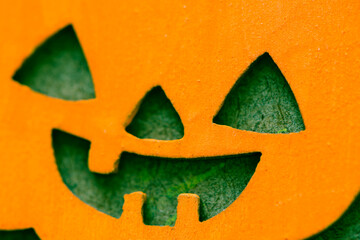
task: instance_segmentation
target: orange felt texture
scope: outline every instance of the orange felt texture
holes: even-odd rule
[[[4,1],[0,9],[0,150],[0,229],[16,229],[33,227],[42,239],[301,239],[320,231],[334,221],[346,210],[360,189],[360,126],[360,80],[360,0],[320,1],[216,1],[200,0],[196,1],[176,0],[117,1],[73,0],[51,1],[30,0],[26,1]],[[166,157],[192,157],[234,154],[258,151],[262,152],[261,160],[253,177],[239,198],[223,212],[204,222],[196,221],[198,198],[192,195],[179,195],[178,219],[174,227],[147,226],[142,223],[141,206],[145,199],[142,193],[126,195],[123,214],[119,220],[96,210],[77,199],[63,183],[57,169],[51,144],[51,131],[54,127],[91,140],[89,167],[92,171],[103,173],[113,172],[115,162],[122,151]],[[288,81],[298,102],[305,124],[306,131],[289,134],[263,134],[238,130],[211,122],[227,94],[238,78],[253,61],[267,51],[277,64]],[[73,102],[55,99],[36,93],[12,80],[12,75],[26,57],[44,40],[69,23],[73,24],[83,48],[94,80],[96,99]],[[173,141],[141,140],[125,132],[125,127],[132,115],[132,111],[143,95],[155,85],[161,85],[181,117],[185,130],[184,138]]]

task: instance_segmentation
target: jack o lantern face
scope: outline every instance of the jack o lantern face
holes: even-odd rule
[[[41,25],[37,30],[15,34],[3,44],[8,47],[15,45],[14,54],[7,50],[1,61],[4,66],[0,76],[6,78],[35,46],[69,22],[73,23],[56,34],[47,41],[51,46],[51,39],[77,34],[85,55],[76,55],[80,59],[88,61],[92,76],[83,76],[84,72],[89,74],[87,64],[80,66],[76,79],[88,79],[86,86],[67,78],[66,71],[62,74],[61,83],[53,81],[56,90],[42,95],[48,89],[37,79],[38,86],[32,86],[34,91],[11,80],[2,83],[6,95],[1,103],[2,129],[0,146],[6,160],[18,156],[15,161],[1,161],[1,184],[11,183],[14,187],[10,190],[1,192],[2,205],[6,206],[1,213],[9,221],[1,222],[0,227],[8,229],[33,227],[43,239],[69,239],[75,236],[82,239],[116,238],[125,239],[131,238],[162,239],[190,237],[196,239],[271,238],[294,239],[306,237],[324,228],[341,214],[358,191],[358,162],[349,160],[358,152],[356,137],[360,130],[352,125],[359,117],[350,106],[358,97],[346,79],[356,75],[355,71],[346,71],[339,64],[351,64],[355,53],[343,55],[333,49],[348,46],[350,40],[336,41],[338,32],[329,32],[325,23],[327,18],[316,20],[311,13],[304,23],[318,26],[311,37],[292,20],[285,26],[271,18],[258,3],[250,4],[249,12],[242,12],[239,4],[181,4],[174,10],[165,3],[149,10],[150,3],[142,3],[134,9],[127,3],[120,3],[116,10],[109,6],[102,6],[116,16],[109,21],[93,2],[77,6],[69,13],[67,3],[57,7],[45,4],[47,25],[38,21],[37,17],[31,17],[28,23]],[[323,9],[321,3],[299,8],[284,5],[280,15],[285,19],[306,13],[313,8]],[[33,70],[30,56],[14,76],[14,80],[29,86],[24,69]],[[160,214],[158,209],[151,209],[163,197],[173,211]],[[360,33],[350,25],[351,20],[337,19],[352,35]],[[330,12],[340,9],[349,16],[355,16],[335,3],[328,8]],[[331,69],[322,66],[323,60],[331,58],[335,61]],[[150,192],[144,210],[144,220],[141,211],[146,195],[136,191]],[[261,27],[251,11],[256,12],[267,28]],[[70,84],[74,93],[61,90],[65,84]],[[29,200],[27,206],[8,199]],[[262,87],[265,82],[271,90],[269,96]],[[106,25],[93,24],[98,17]],[[327,40],[315,38],[322,33],[326,35]],[[272,126],[263,123],[276,118]],[[253,111],[263,104],[264,111]],[[203,218],[199,222],[198,204]],[[174,225],[174,228],[149,225]],[[268,9],[277,10],[272,2]],[[87,15],[80,14],[82,8],[86,9]],[[242,24],[242,32],[234,22]],[[324,100],[330,94],[335,97]],[[129,24],[128,19],[137,19]],[[341,88],[336,87],[340,80]],[[114,30],[123,27],[120,32]]]
[[[90,142],[59,130],[52,130],[52,142],[58,168],[64,182],[71,191],[83,201],[103,212],[115,217],[121,217],[124,194],[140,191],[147,193],[149,197],[146,202],[143,213],[144,223],[151,225],[174,225],[176,218],[177,196],[183,193],[194,193],[200,196],[201,201],[200,212],[200,221],[207,220],[225,209],[238,197],[249,181],[260,159],[260,153],[201,158],[176,159],[137,155],[124,152],[121,156],[116,173],[101,175],[89,172],[87,165]],[[241,77],[228,95],[218,114],[214,117],[213,122],[234,127],[238,129],[275,133],[292,132],[303,129],[303,122],[297,104],[285,79],[267,52],[257,59]],[[47,95],[67,100],[85,98],[95,98],[91,77],[86,62],[72,26],[68,26],[50,38],[27,59],[13,77],[17,81]],[[127,132],[141,139],[178,140],[184,136],[184,128],[179,116],[161,87],[157,86],[148,92],[134,112],[134,117],[126,128]],[[266,81],[272,86],[268,93],[261,86],[265,85],[262,81]],[[247,122],[244,116],[246,112],[253,114]],[[289,111],[300,118],[290,119]],[[75,86],[70,82],[74,77],[78,79]],[[66,58],[63,64],[59,64],[61,58]],[[84,66],[84,70],[79,71],[79,66]],[[69,95],[69,91],[78,91]],[[259,108],[263,103],[268,105]]]
[[[132,154],[125,152],[121,155],[116,173],[102,175],[89,172],[87,164],[91,142],[54,128],[52,132],[52,143],[58,168],[64,182],[71,191],[83,201],[103,212],[115,217],[121,217],[124,194],[140,191],[147,193],[149,197],[143,209],[144,224],[153,225],[174,225],[176,218],[177,196],[183,193],[194,193],[200,196],[200,221],[207,220],[222,211],[238,197],[249,181],[260,159],[260,153],[201,158],[165,158]],[[285,133],[303,130],[303,122],[295,99],[284,77],[267,52],[254,61],[233,87],[220,110],[213,120],[214,123],[231,126],[235,128],[260,132]],[[14,80],[46,95],[68,100],[95,98],[92,81],[85,59],[73,28],[69,25],[51,37],[28,58],[14,76]],[[127,132],[141,139],[178,140],[184,136],[184,127],[178,114],[159,85],[147,93],[137,108],[131,121],[126,128]],[[263,87],[265,81],[273,87],[266,91]],[[247,118],[244,117],[247,112],[253,115]],[[78,79],[74,84],[70,81],[74,78]],[[294,119],[288,118],[295,115]]]

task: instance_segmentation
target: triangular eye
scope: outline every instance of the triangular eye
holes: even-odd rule
[[[72,25],[68,25],[50,37],[41,45],[25,60],[20,68],[16,72],[13,77],[15,81],[28,86],[33,90],[51,97],[67,100],[79,100],[95,98],[94,88],[92,79],[88,65],[78,39]]]
[[[131,134],[139,138],[146,139],[171,140],[179,139],[184,136],[184,128],[180,118],[178,114],[160,86],[157,86],[147,93],[141,102],[140,106],[131,123],[126,127],[126,131]]]
[[[266,133],[283,133],[298,132],[305,129],[304,123],[297,103],[293,93],[285,78],[276,64],[267,52],[253,62],[245,72],[237,81],[225,99],[221,108],[213,119],[214,123],[225,125],[238,129]]]

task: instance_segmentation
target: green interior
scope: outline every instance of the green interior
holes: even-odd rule
[[[139,138],[153,139],[164,140],[174,140],[182,138],[184,135],[184,128],[182,123],[180,117],[167,97],[165,93],[159,85],[150,90],[145,96],[141,102],[138,110],[130,124],[126,127],[126,131],[134,135]]]
[[[264,53],[262,56],[258,57],[240,77],[227,96],[221,108],[212,121],[218,124],[230,126],[238,129],[264,133],[283,133],[298,132],[306,129],[295,97],[281,71],[268,53]]]
[[[67,100],[78,100],[95,98],[95,93],[91,74],[84,54],[72,25],[69,25],[50,37],[31,54],[23,63],[13,76],[14,80],[20,83],[28,86],[33,90],[51,97]]]
[[[141,184],[147,187],[148,198],[144,213],[145,222],[149,223],[154,222],[172,225],[176,217],[173,199],[178,192],[201,191],[201,220],[209,218],[220,210],[216,203],[223,202],[226,189],[226,185],[234,185],[247,182],[259,159],[259,154],[213,159],[196,159],[190,160],[204,162],[188,172],[190,162],[184,159],[163,159],[127,153],[121,155],[119,170],[126,182],[118,181],[118,174],[102,175],[91,173],[87,170],[85,164],[90,142],[57,130],[53,131],[56,160],[64,181],[78,197],[98,202],[96,208],[114,216],[122,214],[116,204],[120,205],[123,200],[114,189],[123,185],[131,191],[130,186]],[[218,113],[214,118],[214,123],[226,125],[240,129],[259,132],[278,133],[298,132],[304,129],[304,124],[294,96],[284,77],[268,53],[266,53],[257,59],[239,79],[226,98]],[[70,100],[89,99],[95,97],[91,75],[81,48],[71,25],[56,33],[35,50],[14,75],[14,80],[26,85],[38,92],[54,97]],[[155,129],[160,127],[156,119],[166,122],[176,122],[173,108],[167,107],[158,111],[154,107],[157,101],[145,101],[149,95],[151,99],[165,99],[159,88],[154,94],[147,94],[138,111],[140,122],[135,115],[133,122],[127,127],[127,131],[140,138],[178,139],[183,135],[183,124],[166,124],[173,130],[161,131]],[[339,220],[327,229],[309,239],[359,239],[360,229],[359,223],[360,205],[359,195],[349,209]],[[18,231],[0,231],[0,239],[38,239],[33,230],[20,230]],[[214,211],[205,208],[205,201],[214,205]],[[239,165],[240,172],[235,171],[230,167],[230,163]],[[174,174],[173,182],[177,184],[170,184],[168,176]],[[110,193],[108,197],[104,196],[104,192]],[[116,207],[107,208],[106,206],[113,206],[114,202]],[[113,183],[114,188],[110,185],[103,183]],[[160,112],[155,119],[156,112]],[[228,195],[235,194],[229,191]],[[163,215],[160,211],[166,211]]]

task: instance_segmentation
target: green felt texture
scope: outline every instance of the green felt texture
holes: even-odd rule
[[[71,24],[58,32],[49,38],[41,45],[25,60],[20,68],[16,72],[13,77],[15,81],[28,86],[33,90],[51,97],[67,100],[78,100],[95,98],[94,86],[88,65],[78,39]]]
[[[131,191],[136,188],[145,187],[148,198],[144,208],[144,219],[147,224],[154,223],[172,225],[176,218],[174,196],[180,192],[197,192],[201,198],[200,216],[202,220],[209,218],[220,211],[236,198],[251,176],[260,156],[256,154],[227,158],[195,159],[190,161],[183,159],[168,159],[149,157],[144,157],[129,153],[122,153],[118,174],[102,175],[89,172],[86,165],[86,161],[91,139],[88,141],[54,129],[52,136],[58,167],[65,183],[80,199],[113,216],[120,216],[123,199],[121,192]],[[266,53],[257,59],[239,79],[226,98],[222,107],[214,118],[214,123],[227,125],[235,128],[257,132],[280,133],[297,132],[305,129],[304,124],[295,99],[284,77],[269,55]],[[91,75],[82,51],[72,27],[68,26],[50,38],[31,55],[14,75],[15,80],[49,96],[70,100],[88,99],[95,97]],[[182,137],[183,126],[179,124],[172,125],[171,136],[158,133],[159,124],[149,119],[154,119],[149,110],[152,99],[164,98],[159,88],[147,102],[144,97],[142,104],[148,105],[140,108],[137,114],[143,115],[140,122],[135,117],[127,128],[129,132],[140,138],[155,138],[174,139]],[[360,202],[359,195],[348,211],[339,220],[324,231],[309,239],[359,239],[360,228],[359,224]],[[0,231],[0,239],[38,239],[32,230]],[[168,107],[157,112],[164,112],[156,118],[174,116],[174,109]],[[191,165],[191,170],[186,174],[185,170]],[[226,184],[236,186],[227,188]],[[122,183],[121,178],[127,180]],[[208,206],[214,206],[212,210]]]
[[[184,128],[180,118],[178,114],[160,86],[152,88],[145,96],[141,102],[138,110],[130,124],[126,127],[126,131],[130,133],[139,138],[148,138],[162,140],[173,140],[182,138],[184,134]]]
[[[265,53],[261,56],[257,58],[241,76],[235,84],[227,96],[221,108],[212,121],[218,124],[230,126],[237,129],[266,133],[283,133],[298,132],[304,130],[305,128],[301,114],[298,105],[289,85],[276,64],[268,53]]]
[[[58,130],[53,130],[52,136],[57,166],[64,182],[75,195],[85,202],[103,212],[118,218],[122,214],[123,194],[141,191],[147,194],[147,199],[144,209],[144,223],[151,225],[174,225],[176,217],[177,196],[182,193],[195,193],[199,195],[201,200],[200,210],[201,220],[206,220],[216,215],[230,205],[240,194],[251,178],[260,159],[260,152],[246,155],[191,159],[172,159],[138,155],[125,152],[121,154],[117,173],[107,175],[103,175],[90,172],[87,164],[90,142]]]

